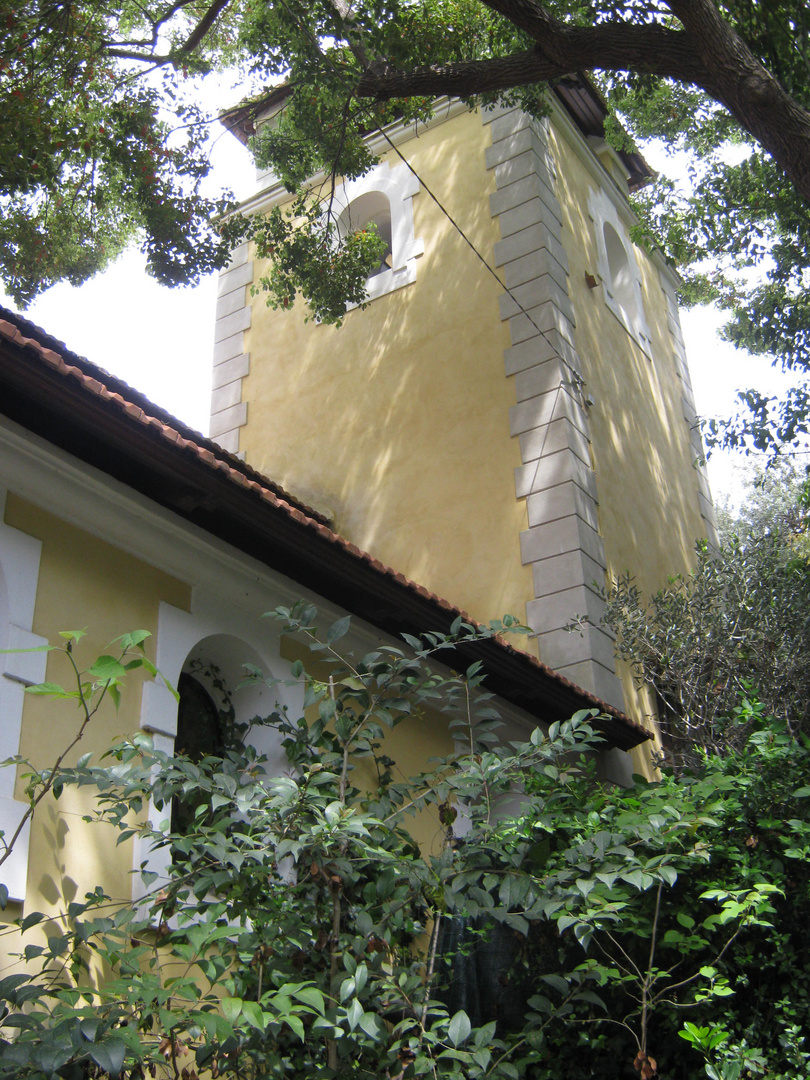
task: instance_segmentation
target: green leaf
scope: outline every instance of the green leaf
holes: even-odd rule
[[[29,976],[21,973],[16,973],[0,979],[0,999],[13,999],[18,989],[29,982]]]
[[[387,1031],[381,1021],[374,1012],[364,1012],[359,1022],[359,1027],[371,1038],[377,1040]]]
[[[61,686],[53,682],[45,682],[25,687],[25,692],[32,695],[48,696],[57,699],[66,699],[77,698],[80,696],[78,691],[67,691]]]
[[[113,644],[118,644],[123,652],[125,652],[132,648],[141,647],[143,642],[148,638],[152,636],[150,631],[145,630],[136,630],[129,633],[125,634],[114,640]]]
[[[560,993],[564,995],[568,993],[569,988],[569,984],[567,980],[560,976],[555,974],[549,974],[541,976],[542,981],[555,989]]]
[[[663,865],[658,868],[658,872],[665,882],[671,887],[675,885],[678,878],[678,874],[675,868],[670,865]]]
[[[284,1020],[298,1037],[303,1044],[306,1040],[305,1031],[302,1020],[299,1016],[292,1014],[284,1015]]]
[[[44,645],[27,648],[0,649],[0,655],[26,654],[39,652],[64,651],[58,646]]]
[[[290,991],[293,997],[308,1005],[319,1013],[323,1015],[325,1011],[325,1001],[323,993],[315,987],[301,986]]]
[[[119,1076],[123,1067],[126,1053],[126,1044],[119,1039],[111,1038],[101,1043],[91,1044],[89,1048],[90,1055],[97,1064],[114,1078]]]
[[[20,928],[23,932],[42,922],[46,919],[46,915],[41,912],[32,912],[21,921]]]
[[[686,1022],[683,1029],[678,1031],[678,1035],[685,1040],[697,1045],[701,1045],[705,1036],[709,1033],[709,1028],[697,1028],[692,1022]]]
[[[497,1025],[496,1021],[492,1021],[475,1030],[474,1043],[477,1049],[486,1046],[495,1038]]]
[[[336,713],[336,703],[331,697],[326,697],[319,701],[319,717],[324,723],[328,723]]]
[[[591,991],[585,990],[581,990],[576,993],[572,999],[572,1000],[583,1001],[597,1006],[607,1013],[608,1009],[606,1003],[598,995]]]
[[[451,1019],[448,1029],[448,1037],[453,1046],[457,1047],[463,1043],[469,1036],[471,1032],[471,1023],[468,1016],[465,1011],[460,1010]]]
[[[331,645],[346,635],[350,627],[351,617],[347,615],[331,625],[327,633],[327,643]]]
[[[482,1071],[486,1071],[490,1063],[492,1056],[491,1051],[486,1048],[474,1051],[473,1059]]]
[[[262,1009],[258,1003],[250,1001],[242,1001],[241,1014],[248,1022],[251,1026],[260,1031],[264,1031],[265,1025]]]
[[[357,999],[354,999],[349,1007],[347,1011],[347,1020],[351,1031],[354,1031],[363,1016],[364,1012],[362,1005]]]
[[[81,1020],[79,1026],[81,1032],[84,1038],[91,1042],[95,1041],[101,1022],[100,1017],[86,1017]]]
[[[112,679],[123,678],[126,674],[126,670],[118,659],[109,655],[101,655],[87,670],[87,674],[99,681],[107,681]]]
[[[621,875],[622,880],[636,887],[639,891],[643,891],[646,886],[646,882],[650,879],[640,870],[635,870]]]
[[[226,997],[222,999],[221,1005],[224,1016],[231,1025],[235,1023],[242,1011],[243,1003],[240,998]]]

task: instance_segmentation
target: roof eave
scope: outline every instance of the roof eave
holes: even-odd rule
[[[105,399],[90,391],[83,381],[94,379],[94,367],[70,355],[83,366],[44,363],[40,350],[0,339],[0,412],[71,455],[107,473],[178,516],[264,564],[391,635],[418,634],[430,629],[447,633],[459,610],[373,559],[224,459],[120,397]],[[486,670],[488,689],[545,723],[565,719],[582,708],[596,708],[604,715],[597,725],[610,745],[626,750],[652,737],[650,733],[624,715],[500,639],[490,639],[458,645],[459,667],[481,660]]]

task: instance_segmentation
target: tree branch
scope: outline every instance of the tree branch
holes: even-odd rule
[[[541,82],[589,69],[631,70],[694,82],[703,74],[687,34],[658,26],[638,26],[606,24],[595,27],[564,28],[560,38],[508,56],[443,65],[426,66],[404,71],[389,65],[374,65],[360,77],[357,94],[381,100],[412,95],[428,96],[445,94],[462,97]]]
[[[741,124],[774,158],[805,199],[810,202],[810,114],[797,103],[754,55],[743,40],[722,17],[712,0],[666,0],[670,9],[683,25],[693,43],[703,74],[693,81],[727,109]]]
[[[177,51],[179,55],[184,56],[189,54],[199,45],[224,9],[228,7],[232,0],[216,0],[211,6],[191,33],[185,42]]]
[[[363,69],[367,69],[369,65],[368,56],[362,43],[356,35],[349,30],[354,27],[355,20],[351,8],[351,0],[330,0],[331,5],[344,25],[347,41],[351,51]]]
[[[173,58],[169,55],[161,54],[157,54],[150,52],[144,52],[133,49],[110,47],[105,51],[105,55],[112,58],[137,61],[159,67],[171,62]]]
[[[710,0],[667,0],[667,6],[683,28],[676,30],[655,21],[645,25],[614,21],[584,27],[567,25],[552,17],[537,0],[482,0],[536,41],[533,48],[504,57],[451,64],[419,67],[404,71],[387,64],[374,64],[359,77],[358,95],[384,101],[395,97],[448,95],[464,97],[538,83],[580,71],[595,70],[642,73],[698,86],[727,109],[749,134],[774,157],[801,195],[810,203],[810,114],[791,98],[761,63]]]
[[[105,50],[105,54],[110,57],[152,64],[158,67],[175,62],[178,57],[185,57],[191,54],[201,43],[217,19],[230,4],[232,0],[215,0],[191,32],[186,40],[175,50],[168,54],[158,54],[153,51],[157,44],[159,27],[180,10],[188,5],[193,0],[184,0],[174,5],[172,9],[153,24],[153,36],[151,42],[130,42],[120,41],[109,44]]]

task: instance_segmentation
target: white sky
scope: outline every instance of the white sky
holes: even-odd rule
[[[79,288],[58,284],[33,303],[24,315],[76,352],[118,376],[197,430],[207,433],[217,275],[211,275],[194,289],[163,289],[145,274],[143,257],[133,251],[120,259],[109,271]],[[710,308],[681,313],[698,412],[701,416],[729,416],[735,409],[735,390],[755,386],[773,393],[786,384],[786,377],[770,368],[764,360],[741,353],[716,336],[722,317]],[[251,193],[254,173],[247,152],[230,135],[217,141],[212,155],[219,182],[230,185],[240,199]],[[709,472],[716,500],[727,494],[739,497],[746,459],[739,455],[717,454],[710,459]],[[0,303],[13,306],[0,291]]]

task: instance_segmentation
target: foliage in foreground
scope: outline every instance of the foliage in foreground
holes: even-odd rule
[[[1,979],[0,1077],[38,1078],[225,1076],[538,1078],[702,1075],[729,1080],[767,1068],[772,1078],[807,1074],[801,1031],[809,1025],[807,949],[791,930],[807,923],[808,789],[799,783],[807,768],[807,750],[758,714],[744,757],[704,760],[695,771],[618,791],[597,778],[598,743],[587,713],[516,743],[503,737],[477,666],[457,677],[429,670],[431,657],[452,661],[452,640],[493,633],[458,622],[450,636],[427,634],[402,649],[382,648],[356,660],[337,652],[348,619],[317,635],[312,608],[275,613],[329,668],[326,682],[294,669],[306,685],[306,715],[263,717],[283,741],[291,767],[285,776],[268,776],[248,737],[217,758],[168,757],[142,736],[115,746],[103,763],[29,775],[29,792],[78,786],[92,794],[95,819],[172,856],[168,879],[154,881],[144,868],[148,897],[135,908],[95,891],[54,919],[32,911],[5,936],[21,954],[20,970]],[[393,726],[419,723],[448,721],[456,750],[415,777],[404,777],[386,753],[384,734]],[[107,657],[65,691],[88,705],[126,675],[126,658]],[[407,829],[416,812],[434,822],[437,843],[420,852]],[[172,805],[193,795],[194,823],[184,831],[169,831]],[[471,1011],[454,1004],[488,975],[492,997]]]

